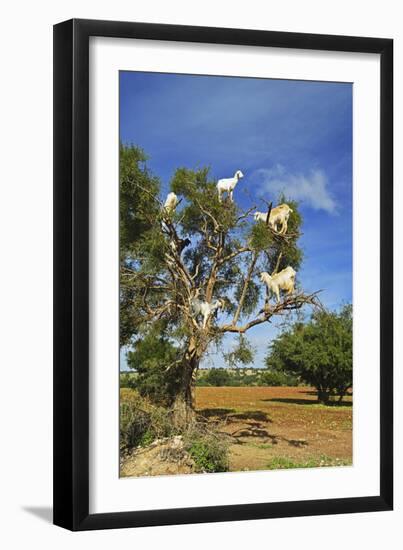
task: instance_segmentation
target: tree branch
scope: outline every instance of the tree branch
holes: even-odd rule
[[[261,310],[261,316],[256,318],[241,326],[231,324],[227,324],[217,327],[218,332],[230,332],[242,334],[246,332],[251,328],[262,323],[269,322],[272,316],[282,314],[283,311],[296,310],[307,304],[323,309],[322,305],[317,297],[319,291],[309,295],[300,294],[292,297],[286,297],[282,303],[274,305],[271,309],[270,304],[266,304],[263,310]]]
[[[196,198],[195,197],[195,201],[199,207],[202,213],[209,217],[212,221],[214,225],[214,229],[217,234],[220,230],[220,225],[212,214],[201,205],[200,201]]]
[[[224,248],[225,234],[221,231],[218,238],[217,250],[214,256],[209,278],[207,283],[206,290],[206,301],[211,302],[216,281],[219,267],[221,264],[222,255]]]
[[[270,202],[270,204],[268,206],[268,210],[266,220],[266,224],[269,228],[269,222],[270,216],[272,209],[272,204],[274,203]]]
[[[252,255],[252,260],[247,273],[238,306],[231,325],[235,326],[238,321],[246,296],[249,285],[256,263],[258,256],[258,254],[255,250]]]
[[[256,205],[254,205],[254,206],[250,208],[246,211],[240,216],[237,218],[235,226],[236,224],[237,226],[239,222],[244,219],[248,217],[253,210],[256,210]]]
[[[177,273],[172,271],[172,269],[169,270],[175,277],[178,273],[180,275],[186,287],[190,286],[191,288],[193,285],[193,281],[186,267],[177,251],[171,250],[169,254],[167,252],[164,256],[166,261],[165,262],[168,268],[170,268],[169,262],[176,264],[178,269]],[[170,241],[176,243],[180,241],[177,234],[176,229],[173,224],[170,220],[166,219],[164,222],[164,227],[163,231],[167,234]]]
[[[242,247],[224,257],[220,259],[220,265],[223,264],[241,254],[245,252],[249,252],[253,250],[249,247]]]
[[[278,257],[276,263],[275,269],[273,271],[271,275],[274,276],[272,275],[276,274],[279,268],[280,263],[282,256],[282,252],[280,252]]]
[[[150,196],[150,197],[162,207],[163,207],[163,203],[154,195],[149,190],[145,188],[137,182],[134,182],[135,185]]]

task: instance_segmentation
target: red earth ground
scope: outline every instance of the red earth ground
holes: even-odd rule
[[[230,435],[230,471],[279,468],[348,465],[352,463],[352,399],[348,396],[342,405],[325,406],[317,403],[316,395],[313,388],[303,387],[197,387],[196,392],[196,407],[199,414],[211,423],[215,423],[217,429]]]

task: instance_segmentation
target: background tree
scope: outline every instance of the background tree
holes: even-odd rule
[[[141,396],[150,398],[153,401],[168,408],[173,405],[180,383],[180,379],[176,370],[171,374],[167,374],[166,367],[171,364],[177,358],[177,350],[166,333],[164,321],[157,321],[134,342],[132,351],[128,352],[127,357],[128,365],[131,369],[135,370],[137,374],[134,385]]]
[[[267,366],[275,370],[298,376],[308,384],[316,388],[319,402],[327,404],[332,395],[338,395],[340,403],[348,390],[352,385],[352,308],[350,304],[338,312],[316,311],[308,323],[297,322],[291,328],[286,330],[271,344],[269,354],[266,360]]]
[[[222,386],[226,386],[230,385],[231,378],[230,374],[227,370],[220,368],[215,368],[208,371],[208,372],[204,377],[204,381],[206,385],[219,387]]]
[[[174,213],[168,215],[163,207],[163,198],[159,196],[159,181],[147,171],[144,152],[133,146],[127,147],[122,145],[120,159],[121,213],[121,343],[134,347],[133,353],[129,355],[129,366],[143,370],[144,380],[147,371],[172,389],[172,404],[175,424],[186,426],[194,420],[194,394],[195,376],[201,360],[211,345],[220,345],[226,333],[239,334],[239,346],[228,356],[234,361],[244,362],[253,358],[246,337],[247,332],[257,325],[269,322],[273,316],[301,308],[305,304],[316,304],[315,295],[306,296],[300,291],[275,305],[263,302],[267,290],[259,280],[260,271],[276,272],[290,264],[297,271],[303,255],[297,244],[301,219],[296,203],[288,201],[294,212],[290,218],[287,235],[277,235],[265,222],[254,222],[252,215],[256,204],[243,211],[237,204],[236,198],[241,189],[236,189],[234,203],[227,199],[220,203],[216,192],[216,182],[209,178],[209,168],[194,170],[177,168],[169,187],[182,201]],[[211,315],[204,329],[192,312],[192,302],[196,297],[209,303],[219,298],[225,306],[216,319]],[[181,238],[189,238],[191,243],[182,254],[174,250],[171,244],[178,244]],[[141,340],[149,342],[147,351]],[[159,392],[150,391],[150,395],[155,397]]]

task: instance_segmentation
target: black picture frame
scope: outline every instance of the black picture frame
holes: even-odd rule
[[[319,35],[281,32],[73,19],[54,26],[54,524],[72,530],[83,530],[242,520],[268,518],[391,510],[393,506],[393,200],[393,39]],[[287,48],[381,54],[380,186],[381,221],[380,372],[380,490],[378,495],[351,498],[248,504],[94,514],[89,512],[89,225],[89,41],[92,36]]]

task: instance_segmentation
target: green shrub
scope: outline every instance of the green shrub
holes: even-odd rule
[[[206,385],[211,386],[228,386],[231,380],[231,374],[226,370],[221,368],[215,368],[208,371],[208,372],[204,377],[204,381]]]
[[[261,378],[261,384],[267,386],[298,386],[299,382],[299,377],[284,372],[276,371],[269,371],[262,373]]]
[[[184,436],[185,449],[189,452],[195,463],[198,471],[211,473],[216,472],[223,472],[228,471],[229,467],[228,456],[228,444],[216,434],[203,432],[202,428],[192,427]]]

